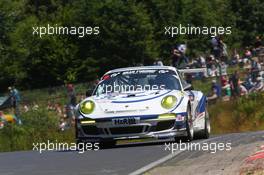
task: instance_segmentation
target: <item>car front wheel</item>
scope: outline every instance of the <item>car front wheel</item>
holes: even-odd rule
[[[189,106],[187,111],[187,115],[185,120],[186,124],[186,132],[187,136],[181,137],[176,137],[175,140],[178,141],[180,140],[184,142],[192,141],[194,136],[193,120],[190,106]]]
[[[205,121],[204,128],[201,135],[201,138],[206,139],[208,139],[210,136],[210,132],[211,128],[210,123],[209,114],[207,110],[205,112]]]

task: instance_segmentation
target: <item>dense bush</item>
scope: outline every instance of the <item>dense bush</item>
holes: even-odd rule
[[[224,35],[224,40],[230,48],[234,47],[239,48],[253,44],[256,35],[263,35],[264,25],[264,2],[260,0],[205,0],[201,1],[187,0],[179,0],[163,1],[159,0],[137,1],[116,0],[112,1],[106,0],[99,1],[95,0],[49,0],[45,1],[19,0],[0,0],[0,90],[5,90],[7,86],[14,84],[24,88],[39,88],[58,85],[68,82],[84,82],[94,79],[106,71],[114,68],[135,65],[141,63],[150,64],[157,58],[162,58],[166,63],[170,63],[171,48],[178,43],[187,43],[189,50],[188,56],[210,51],[210,36],[196,35],[179,35],[173,38],[164,35],[164,26],[190,25],[199,26],[228,26],[232,27],[232,35]],[[100,26],[100,36],[88,36],[81,38],[74,36],[58,35],[38,37],[32,34],[32,27],[44,26],[48,24],[62,26]]]

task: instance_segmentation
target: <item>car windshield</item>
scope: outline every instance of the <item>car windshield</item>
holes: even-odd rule
[[[164,70],[160,69],[160,70],[155,69],[151,70],[147,69],[149,70],[133,70],[114,73],[105,75],[102,79],[101,81],[96,88],[95,93],[97,95],[108,93],[128,93],[141,91],[162,90],[166,89],[169,90],[181,90],[180,81],[179,83],[179,78],[175,72],[170,70]]]

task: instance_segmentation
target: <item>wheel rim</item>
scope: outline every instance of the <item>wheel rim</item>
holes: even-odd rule
[[[194,134],[194,132],[192,118],[191,112],[189,110],[188,115],[188,122],[190,135],[190,139],[192,139]]]
[[[210,134],[211,130],[210,122],[208,118],[206,122],[208,123],[206,125],[208,134]]]
[[[206,129],[208,134],[210,134],[211,130],[210,121],[207,109],[206,112],[206,117],[205,115],[206,119]]]

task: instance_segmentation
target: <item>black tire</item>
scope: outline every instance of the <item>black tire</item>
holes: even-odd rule
[[[205,115],[205,121],[204,128],[203,130],[198,132],[199,133],[195,133],[195,138],[200,139],[208,139],[210,136],[210,129],[211,131],[209,114],[206,108]]]
[[[74,127],[75,129],[75,139],[78,140],[78,132],[77,123],[77,119],[75,119]]]
[[[116,145],[116,141],[114,140],[108,140],[106,141],[100,141],[99,144],[99,148],[102,149],[112,148]]]
[[[194,136],[193,122],[192,119],[191,108],[189,105],[188,107],[186,119],[186,128],[187,136],[183,137],[175,137],[175,141],[176,139],[177,143],[180,139],[182,142],[189,142],[193,140]]]
[[[86,143],[84,141],[77,138],[76,137],[76,141],[75,141],[77,146],[77,150],[75,151],[78,151],[84,149],[84,144],[80,144],[82,143]]]
[[[202,132],[201,133],[201,138],[204,139],[208,139],[210,136],[210,129],[211,131],[210,127],[210,123],[209,114],[206,108],[205,115],[205,125],[203,126],[205,126]]]
[[[95,149],[93,150],[104,149],[109,148],[114,146],[115,144],[115,142],[109,142],[111,141],[104,142],[106,141],[98,142],[94,141],[90,142],[84,141],[86,140],[76,139],[77,151],[80,150],[85,151],[90,150],[88,151]],[[89,148],[86,147],[86,144],[89,144]],[[91,148],[91,145],[93,145],[93,148]]]

